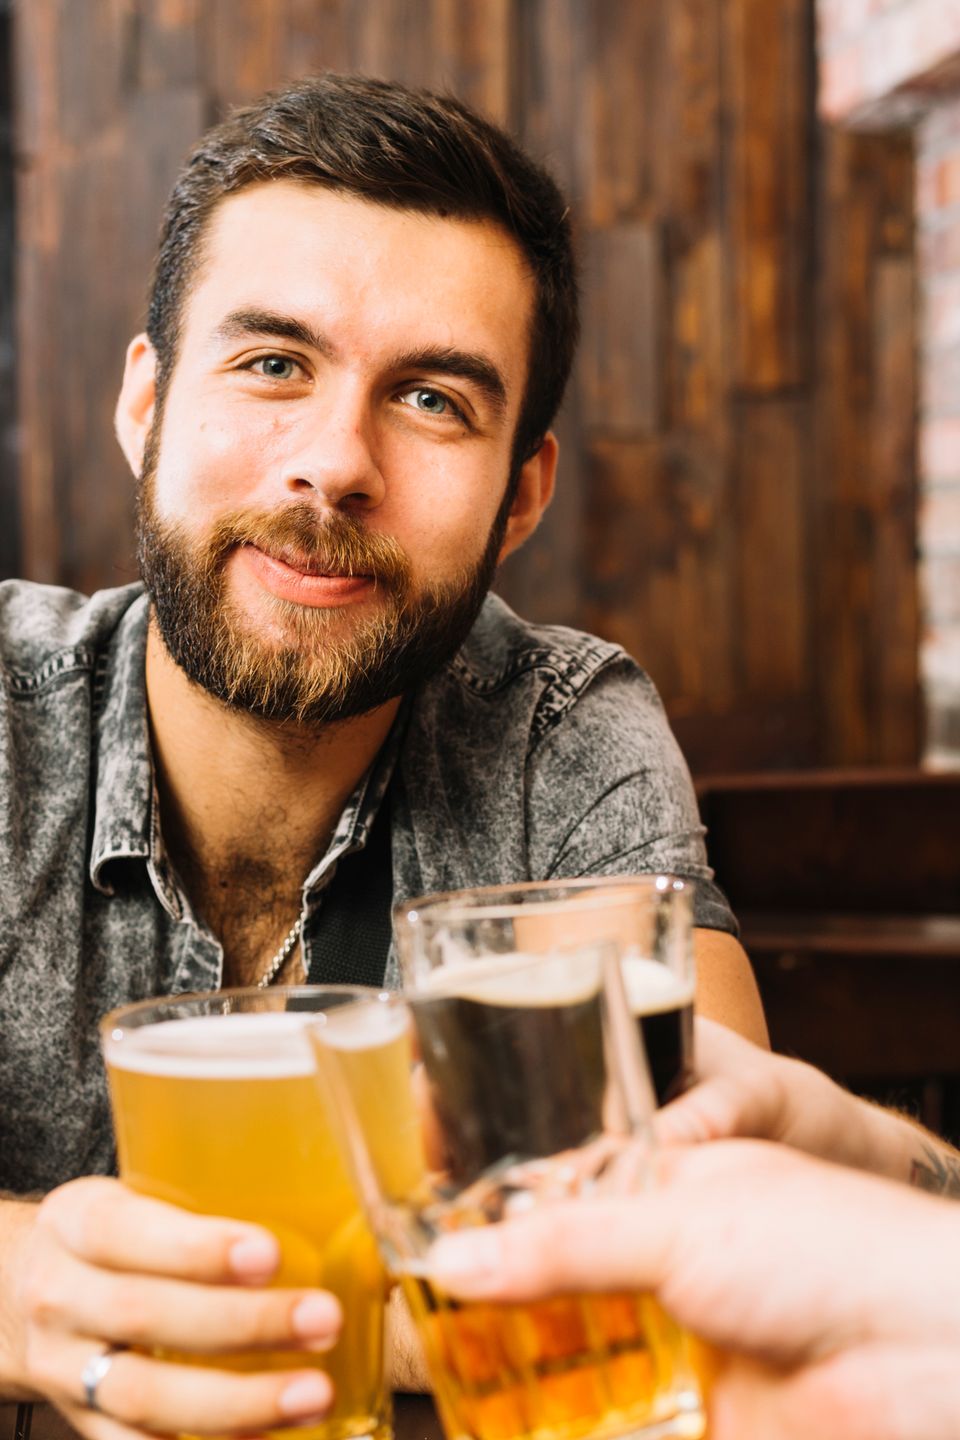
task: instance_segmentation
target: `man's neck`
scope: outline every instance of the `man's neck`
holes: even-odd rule
[[[194,906],[224,945],[226,981],[247,984],[256,978],[298,914],[303,881],[326,848],[344,806],[386,739],[400,701],[318,732],[260,721],[227,707],[192,683],[170,658],[152,621],[146,655],[146,686],[164,839]]]

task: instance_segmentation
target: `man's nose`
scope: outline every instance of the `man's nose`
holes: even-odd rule
[[[331,507],[373,509],[383,501],[385,485],[378,461],[374,422],[363,403],[342,398],[336,405],[327,400],[310,415],[298,429],[295,449],[283,458],[281,476],[283,487],[303,499],[308,491]]]

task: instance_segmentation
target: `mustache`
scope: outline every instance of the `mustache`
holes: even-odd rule
[[[393,537],[368,530],[357,518],[337,512],[321,517],[310,504],[299,502],[278,511],[262,512],[232,512],[220,517],[211,534],[207,548],[210,569],[219,570],[229,553],[241,545],[252,545],[270,555],[295,563],[299,561],[315,572],[351,576],[368,576],[384,588],[402,593],[410,586],[411,566],[405,551]]]

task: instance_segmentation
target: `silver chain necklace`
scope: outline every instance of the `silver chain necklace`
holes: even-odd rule
[[[297,944],[302,931],[302,916],[299,915],[271,960],[265,972],[257,982],[257,988],[264,989],[268,988],[278,975]]]

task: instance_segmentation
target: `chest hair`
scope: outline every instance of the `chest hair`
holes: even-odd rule
[[[193,875],[189,887],[194,906],[220,941],[224,951],[223,982],[225,986],[256,984],[283,942],[301,910],[301,883],[287,870],[281,870],[261,860],[232,857],[229,864],[203,876]],[[276,979],[295,984],[302,976],[301,950],[298,944]]]

